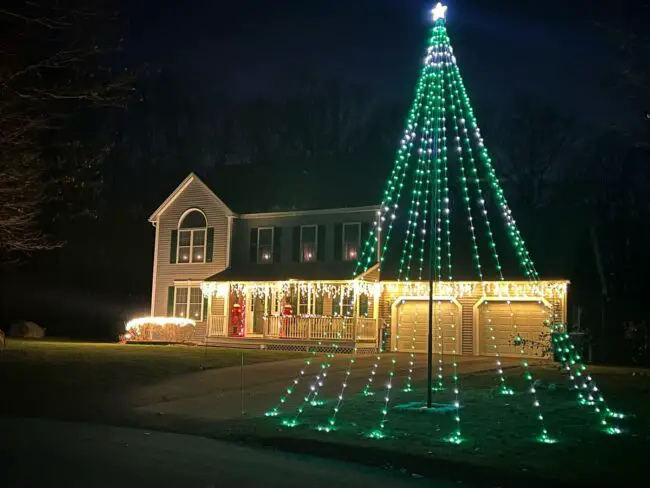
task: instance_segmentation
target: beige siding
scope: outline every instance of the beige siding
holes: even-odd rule
[[[167,305],[168,287],[173,285],[175,280],[190,280],[201,281],[227,268],[228,228],[228,209],[220,202],[216,200],[208,188],[195,178],[158,217],[157,224],[157,258],[153,288],[153,306],[152,315],[163,316],[167,314]],[[208,227],[214,227],[213,261],[209,263],[193,263],[174,264],[170,263],[170,250],[172,230],[177,228],[179,220],[185,211],[192,208],[197,208],[205,212]]]

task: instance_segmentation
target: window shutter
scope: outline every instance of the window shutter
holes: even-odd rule
[[[256,263],[258,259],[257,253],[257,249],[258,229],[256,228],[250,228],[250,262]]]
[[[317,260],[323,262],[325,261],[326,251],[326,242],[325,238],[326,234],[326,225],[319,225],[317,231],[318,235],[317,250]]]
[[[206,239],[206,257],[205,262],[210,264],[213,260],[214,237],[214,227],[209,227],[211,228],[207,228]]]
[[[342,255],[343,241],[342,243],[343,235],[343,224],[339,223],[335,224],[334,241],[334,259],[338,261],[342,260]]]
[[[376,253],[372,253],[372,246],[369,250],[366,246],[366,242],[369,240],[370,228],[370,223],[366,222],[362,222],[360,230],[360,248],[358,252],[358,259],[361,259],[364,250],[367,254],[366,260],[368,256],[371,257],[371,263],[374,263],[376,260]]]
[[[368,303],[369,305],[368,296],[366,295],[360,295],[359,298],[359,317],[363,317],[368,315]]]
[[[174,306],[175,290],[174,286],[169,286],[168,288],[167,309],[167,316],[173,316],[174,314]]]
[[[177,253],[178,235],[178,231],[175,229],[171,231],[170,252],[170,264],[175,264],[177,261]]]
[[[281,247],[282,239],[282,227],[274,227],[273,258],[273,263],[280,263],[282,254],[282,245]]]
[[[204,297],[203,300],[202,320],[203,321],[205,321],[207,319],[208,313],[208,297]]]
[[[294,226],[293,230],[292,243],[292,258],[293,262],[300,262],[300,240],[301,226]]]

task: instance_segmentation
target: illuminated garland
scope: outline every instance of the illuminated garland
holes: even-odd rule
[[[306,293],[310,291],[318,296],[359,296],[364,295],[377,298],[384,293],[403,296],[428,296],[429,288],[428,283],[419,281],[399,282],[395,281],[373,282],[362,280],[352,280],[341,282],[313,281],[291,281],[230,283],[203,282],[201,286],[204,296],[227,297],[229,290],[238,295],[245,295],[249,293],[255,297],[269,297],[273,291],[287,296],[293,289]],[[547,298],[562,297],[566,295],[567,281],[537,281],[533,282],[513,281],[437,281],[433,284],[435,296],[450,296],[456,298],[473,295],[503,298],[515,298],[542,297]],[[160,317],[160,319],[171,319],[168,317]],[[138,320],[150,319],[142,318]]]

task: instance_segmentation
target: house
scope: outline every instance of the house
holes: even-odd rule
[[[419,352],[426,351],[429,308],[429,285],[427,281],[400,281],[377,266],[382,248],[374,249],[367,237],[372,228],[379,207],[375,205],[326,209],[282,211],[259,213],[236,213],[198,177],[192,172],[149,218],[155,229],[154,260],[151,305],[151,315],[193,318],[196,322],[193,341],[202,343],[242,347],[297,349],[313,348],[369,352],[384,349]],[[567,281],[458,281],[434,282],[433,321],[434,350],[467,355],[493,354],[539,356],[550,324],[565,322]],[[357,259],[364,251],[372,260],[366,272],[355,274]]]

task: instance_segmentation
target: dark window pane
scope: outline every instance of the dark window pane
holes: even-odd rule
[[[193,228],[203,228],[207,227],[207,224],[205,218],[201,212],[197,211],[192,211],[185,216],[182,221],[179,227],[184,229]]]
[[[179,241],[178,239],[179,246],[188,246],[190,245],[191,237],[191,231],[183,231],[179,233]]]

